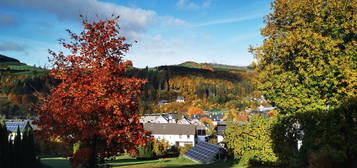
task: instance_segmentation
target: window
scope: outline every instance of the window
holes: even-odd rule
[[[190,135],[187,135],[188,140],[190,137]]]
[[[197,130],[197,135],[206,135],[206,130]]]
[[[180,133],[179,135],[179,139],[182,139],[182,135]]]

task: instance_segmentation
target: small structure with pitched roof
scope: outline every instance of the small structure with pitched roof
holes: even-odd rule
[[[9,120],[5,122],[6,127],[9,133],[9,139],[14,140],[14,139],[17,134],[17,129],[19,128],[21,133],[25,131],[26,129],[31,128],[30,123],[28,120],[17,120],[11,121],[13,120]]]
[[[194,145],[195,143],[196,127],[195,125],[187,124],[167,123],[144,123],[144,129],[150,131],[152,135],[155,139],[161,140],[163,139],[167,141],[170,145],[175,146],[173,145],[184,146],[185,144],[189,144]]]
[[[188,152],[184,153],[184,157],[185,157],[193,161],[203,163],[210,163],[219,160],[223,159],[225,156],[226,151],[225,151],[223,147],[206,142],[199,142],[201,143],[197,143],[196,146],[192,147]]]

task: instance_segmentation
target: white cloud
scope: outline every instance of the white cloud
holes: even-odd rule
[[[185,21],[174,17],[168,16],[164,16],[160,17],[161,21],[160,20],[161,26],[165,27],[169,27],[178,26],[186,25],[189,24]]]
[[[25,47],[26,49],[25,45],[16,43],[14,42],[8,41],[4,41],[6,42],[0,42],[0,51],[25,51]]]
[[[178,0],[178,2],[176,4],[177,7],[183,9],[199,9],[206,8],[210,7],[210,6],[212,2],[212,0],[204,0],[202,1],[196,0],[194,3],[193,0]]]
[[[22,8],[31,9],[36,11],[47,12],[53,14],[60,20],[64,20],[79,21],[79,15],[81,14],[88,17],[88,19],[107,18],[114,14],[115,15],[120,15],[119,24],[124,35],[133,40],[138,40],[143,32],[150,26],[151,26],[158,22],[161,23],[158,25],[166,25],[181,24],[185,22],[174,17],[162,16],[158,16],[156,12],[151,10],[147,10],[139,8],[132,8],[124,6],[98,0],[6,0],[4,1],[0,1],[0,5],[2,4],[9,5]]]
[[[142,40],[137,43],[133,44],[133,47],[129,51],[126,58],[133,60],[134,66],[139,67],[143,67],[148,66],[150,67],[162,65],[167,65],[178,64],[186,61],[205,62],[210,62],[212,57],[205,51],[201,51],[200,49],[196,48],[197,44],[188,38],[176,38],[176,37],[168,39],[164,39],[160,33],[156,35],[145,35]]]
[[[199,27],[213,25],[221,24],[232,23],[244,21],[255,19],[261,18],[264,16],[262,15],[254,15],[250,16],[247,16],[239,17],[224,19],[215,20],[202,23],[194,24],[191,25],[191,27]]]

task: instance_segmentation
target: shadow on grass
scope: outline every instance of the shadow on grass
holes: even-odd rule
[[[193,164],[189,165],[191,164],[185,165],[169,165],[163,167],[167,168],[229,168],[234,167],[232,166],[236,164],[233,162],[227,162],[219,161],[221,162],[217,162],[208,164]]]
[[[142,168],[146,167],[155,168],[207,168],[229,168],[233,166],[234,164],[233,162],[227,161],[228,162],[221,161],[209,164],[203,164],[197,163],[185,158],[174,157],[172,158],[165,158],[153,160],[137,160],[133,158],[119,158],[119,159],[107,162],[110,166],[112,166],[116,168],[125,167],[138,167]]]
[[[57,158],[47,158],[41,159],[42,167],[45,168],[70,168],[70,164],[69,160],[68,160],[64,158],[59,158],[59,157]]]
[[[139,160],[132,158],[134,159],[122,159],[110,161],[107,162],[107,164],[111,166],[118,167],[130,166],[146,164],[156,163],[159,161],[155,160]]]

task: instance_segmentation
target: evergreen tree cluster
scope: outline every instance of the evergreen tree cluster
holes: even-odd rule
[[[34,138],[33,134],[32,129],[27,129],[21,133],[21,132],[18,126],[16,137],[12,140],[11,140],[5,124],[0,124],[0,167],[5,168],[20,168],[24,167],[29,168],[36,168],[40,167],[39,161],[36,156]]]

